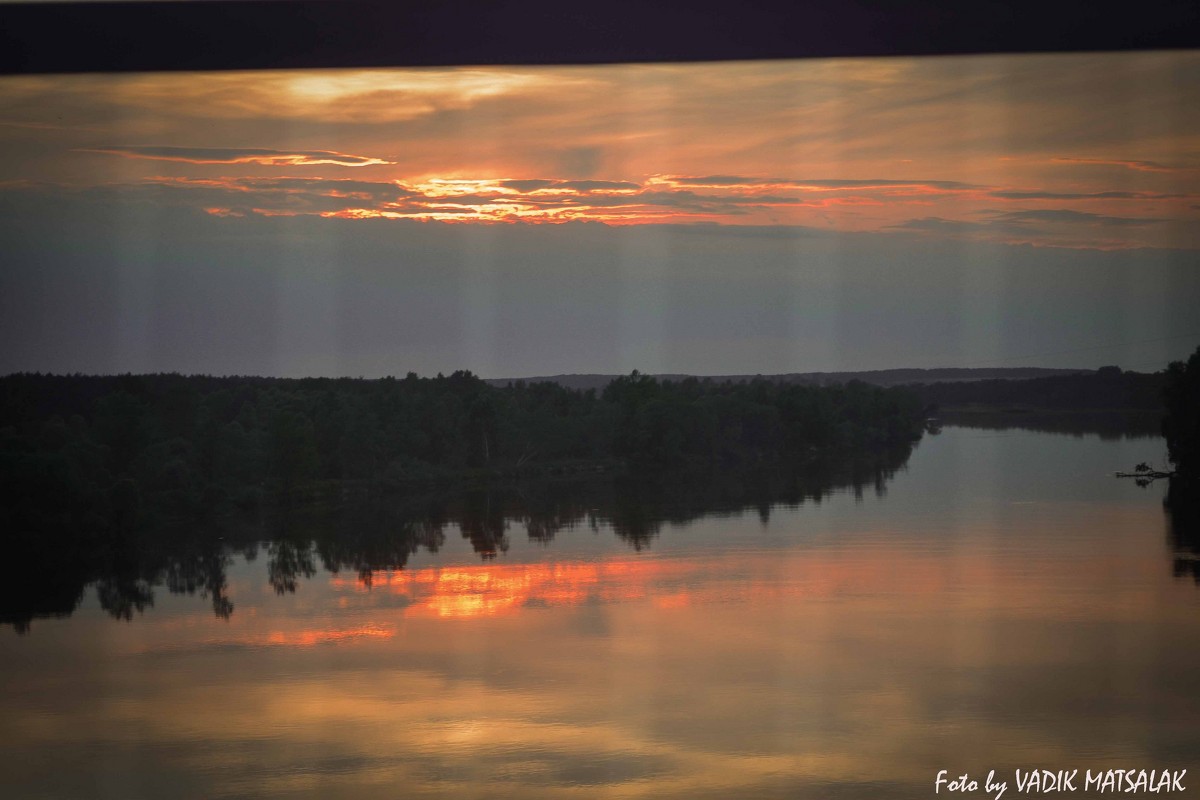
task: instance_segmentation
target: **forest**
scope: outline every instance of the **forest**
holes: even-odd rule
[[[3,526],[7,531],[88,524],[125,525],[150,506],[157,514],[201,519],[228,508],[252,508],[265,498],[346,491],[350,487],[401,489],[415,482],[452,478],[668,469],[727,469],[802,463],[833,454],[867,453],[911,443],[921,436],[921,402],[910,392],[855,383],[823,388],[758,381],[734,384],[691,379],[667,383],[636,373],[615,380],[601,392],[570,390],[554,384],[517,382],[497,388],[462,370],[449,376],[366,379],[287,379],[187,376],[175,374],[102,376],[18,374],[0,378],[0,490],[5,498]]]

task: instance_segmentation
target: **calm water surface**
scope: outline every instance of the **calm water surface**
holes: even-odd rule
[[[229,617],[214,616],[212,599],[155,589],[153,605],[123,621],[104,611],[92,589],[69,618],[33,620],[26,634],[0,628],[0,779],[10,797],[718,797],[931,798],[937,770],[982,775],[992,768],[1011,783],[1014,768],[1190,768],[1187,797],[1200,797],[1200,587],[1172,543],[1159,484],[1145,489],[1110,476],[1142,460],[1164,461],[1162,441],[951,427],[920,443],[907,466],[877,490],[836,492],[822,500],[715,512],[680,523],[652,519],[645,536],[616,536],[603,508],[549,537],[537,524],[501,519],[494,557],[481,558],[477,541],[450,525],[435,553],[420,547],[401,570],[327,572],[312,554],[264,542],[257,559],[233,556],[226,571]]]

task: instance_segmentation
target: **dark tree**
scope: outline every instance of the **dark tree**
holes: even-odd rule
[[[1180,477],[1193,484],[1197,479],[1200,468],[1200,346],[1185,362],[1172,362],[1167,369],[1167,385],[1164,391],[1166,414],[1163,421],[1162,431],[1168,445],[1168,456]]]

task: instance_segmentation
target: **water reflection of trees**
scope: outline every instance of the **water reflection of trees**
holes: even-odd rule
[[[1166,512],[1169,543],[1172,551],[1174,574],[1178,577],[1190,576],[1200,586],[1200,485],[1174,477],[1170,482],[1164,504]]]
[[[94,585],[101,608],[114,617],[127,620],[153,606],[156,587],[165,586],[170,593],[196,595],[211,601],[215,615],[228,619],[234,607],[227,595],[226,570],[236,554],[252,555],[256,544],[230,547],[229,525],[213,526],[160,520],[155,524],[142,524],[137,527],[107,526],[51,527],[22,531],[7,538],[5,578],[0,586],[0,623],[9,623],[23,633],[34,618],[69,616],[82,600],[86,586]]]
[[[1104,441],[1158,437],[1162,435],[1163,412],[1159,410],[1132,410],[1128,411],[1108,410],[1079,411],[1024,411],[1020,412],[978,411],[947,411],[942,413],[942,421],[953,426],[987,430],[1019,429],[1047,433],[1068,434],[1077,437],[1094,434]]]
[[[87,586],[94,586],[101,607],[115,618],[128,620],[154,606],[156,590],[208,599],[216,616],[229,619],[236,607],[229,597],[227,571],[238,555],[250,560],[265,552],[269,585],[279,594],[292,593],[322,568],[333,573],[350,572],[368,586],[376,572],[403,570],[418,551],[438,552],[454,528],[483,560],[494,559],[509,549],[512,531],[522,529],[529,540],[550,546],[563,531],[584,527],[598,532],[604,526],[638,552],[650,547],[664,525],[681,525],[712,514],[755,513],[766,523],[774,507],[821,501],[836,491],[883,493],[888,479],[905,463],[912,449],[904,448],[852,461],[813,463],[802,469],[647,473],[439,487],[387,497],[366,492],[315,503],[265,503],[254,513],[231,513],[208,520],[180,519],[158,510],[142,508],[137,515],[84,523],[71,517],[47,514],[8,539],[7,577],[0,592],[0,620],[23,633],[36,618],[69,616],[82,600]]]

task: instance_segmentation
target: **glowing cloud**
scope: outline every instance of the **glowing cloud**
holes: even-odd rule
[[[1127,53],[1119,54],[954,57],[942,59],[845,59],[713,64],[222,72],[198,79],[179,75],[16,77],[0,84],[5,179],[41,181],[71,195],[90,190],[95,201],[165,202],[230,217],[319,215],[355,219],[401,219],[469,223],[707,224],[921,235],[981,241],[1095,248],[1196,248],[1197,142],[1196,54]],[[334,184],[345,168],[362,168],[372,185]],[[149,176],[150,164],[171,162],[170,177]],[[1119,120],[1113,108],[1140,121],[1135,132]],[[263,182],[292,168],[279,184]],[[27,190],[10,183],[8,195]]]
[[[216,148],[160,146],[106,146],[108,147],[87,148],[82,151],[116,155],[130,158],[169,161],[197,164],[256,164],[270,166],[304,166],[327,165],[350,167],[385,165],[393,163],[382,159],[321,150],[305,151],[290,151],[256,148]]]

